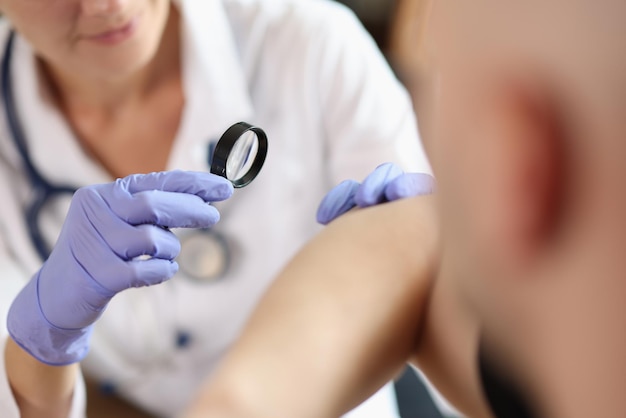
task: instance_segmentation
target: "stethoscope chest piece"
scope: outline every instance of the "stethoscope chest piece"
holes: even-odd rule
[[[177,259],[179,266],[181,272],[191,279],[198,282],[207,283],[217,281],[225,276],[230,266],[230,251],[228,242],[224,236],[218,232],[213,230],[198,230],[191,231],[185,236],[181,238],[181,252]]]

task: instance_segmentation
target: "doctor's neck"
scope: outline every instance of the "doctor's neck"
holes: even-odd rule
[[[132,72],[105,77],[99,77],[69,72],[65,69],[40,59],[39,64],[43,79],[50,87],[53,99],[63,112],[69,117],[75,113],[93,112],[113,116],[122,109],[130,106],[142,104],[158,91],[173,85],[181,85],[180,17],[176,9],[172,7],[156,51],[146,64]]]

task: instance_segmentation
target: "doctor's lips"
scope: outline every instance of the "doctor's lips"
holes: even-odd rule
[[[107,30],[91,35],[85,35],[83,39],[103,45],[113,45],[121,43],[131,37],[135,32],[139,22],[139,17],[135,16],[124,24],[115,28]]]

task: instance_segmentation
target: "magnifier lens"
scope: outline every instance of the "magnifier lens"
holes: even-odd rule
[[[251,131],[247,131],[236,141],[227,160],[226,169],[226,178],[232,181],[237,181],[242,179],[245,175],[249,173],[256,158],[259,148],[257,135]]]
[[[259,173],[264,163],[267,152],[267,136],[263,130],[244,122],[239,122],[230,127],[222,136],[218,142],[215,148],[211,165],[211,173],[219,175],[231,181],[234,187],[238,188],[243,187],[250,183]]]

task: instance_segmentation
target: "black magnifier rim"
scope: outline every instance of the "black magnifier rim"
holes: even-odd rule
[[[268,144],[267,137],[264,131],[260,128],[244,122],[238,122],[230,127],[221,137],[217,143],[214,152],[211,165],[210,172],[226,178],[232,183],[235,188],[240,188],[249,184],[259,173],[264,163],[267,153]],[[236,142],[244,133],[252,130],[256,135],[258,140],[258,149],[257,154],[248,173],[239,179],[233,180],[228,179],[226,173],[226,167],[228,158]]]

